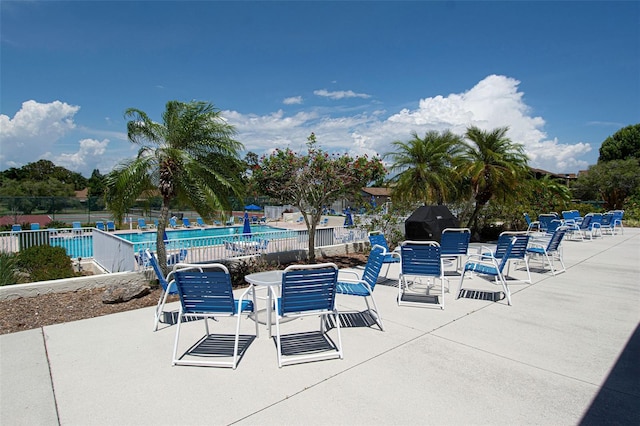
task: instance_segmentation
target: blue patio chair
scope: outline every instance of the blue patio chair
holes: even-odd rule
[[[179,226],[177,223],[177,218],[175,217],[171,217],[169,220],[169,227],[173,229],[175,229],[179,227]]]
[[[236,223],[235,222],[234,216],[230,216],[228,220],[225,222],[225,226],[232,226]]]
[[[554,213],[549,213],[551,214],[541,214],[538,216],[539,228],[542,231],[547,232],[547,230],[551,224],[552,221],[558,219],[558,215]]]
[[[534,241],[532,242],[526,252],[533,256],[542,258],[543,267],[546,262],[549,266],[551,271],[554,276],[558,273],[566,271],[562,254],[561,243],[567,231],[567,227],[560,227],[555,232],[547,244],[541,244]],[[562,269],[557,271],[554,267],[554,260],[558,260],[562,266]]]
[[[377,245],[384,248],[384,256],[383,263],[387,265],[387,269],[383,278],[388,279],[388,274],[391,264],[400,263],[400,253],[396,251],[391,251],[386,240],[385,236],[379,231],[373,231],[369,233],[369,240],[371,247]]]
[[[539,232],[540,230],[540,222],[538,221],[532,221],[528,213],[524,212],[523,215],[527,224],[527,232],[532,232],[536,228]]]
[[[280,292],[281,296],[276,299],[276,342],[279,367],[288,364],[338,358],[343,358],[339,318],[335,303],[338,269],[336,265],[332,263],[309,265],[291,265],[284,270]],[[281,321],[288,318],[298,318],[306,316],[320,316],[320,333],[298,333],[291,335],[281,336]],[[327,336],[327,318],[330,314],[334,317],[337,333],[337,345]],[[273,288],[269,286],[269,290],[273,292]]]
[[[187,228],[191,228],[192,226],[190,222],[189,218],[185,217],[183,217],[182,221],[183,223],[183,227]]]
[[[182,248],[176,253],[171,254],[167,255],[167,264],[168,266],[172,266],[180,262],[184,262],[185,261],[188,254],[188,250],[186,248]]]
[[[255,297],[250,298],[248,294],[254,295],[252,286],[248,286],[237,301],[234,297],[230,274],[227,268],[223,265],[218,263],[202,264],[192,264],[180,263],[175,265],[172,275],[180,298],[180,303],[172,361],[172,365],[215,366],[236,368],[239,358],[246,348],[239,349],[240,335],[240,322],[242,314],[255,314]],[[200,318],[204,320],[205,330],[205,335],[187,349],[182,355],[178,356],[178,350],[182,325],[185,316],[195,319]],[[236,317],[233,350],[226,347],[229,341],[225,335],[211,335],[209,328],[209,318],[218,321],[220,317]],[[224,361],[219,358],[225,355],[231,356],[231,361]],[[254,320],[255,326],[255,337],[258,333],[258,322]],[[199,325],[197,321],[192,326]]]
[[[106,226],[106,231],[108,232],[117,230],[116,229],[114,221],[107,221]]]
[[[137,229],[142,230],[148,230],[149,228],[150,227],[146,224],[146,220],[143,218],[138,218],[137,220],[138,226],[137,224]]]
[[[77,221],[73,221],[75,222],[72,222],[72,233],[76,236],[78,236],[82,234],[82,226],[81,222]]]
[[[593,237],[599,233],[602,235],[601,230],[601,226],[602,214],[589,213],[584,216],[583,220],[577,227],[573,228],[570,227],[569,229],[574,231],[578,231],[581,238],[584,240],[588,231],[589,235],[589,239],[593,241]]]
[[[600,225],[602,234],[605,235],[605,232],[610,235],[615,235],[615,233],[614,216],[612,212],[607,212],[602,214],[602,219]]]
[[[403,241],[400,246],[401,261],[398,285],[398,294],[397,301],[398,305],[415,306],[425,307],[434,305],[444,309],[444,298],[445,288],[444,281],[449,279],[445,278],[440,244],[434,241]],[[432,289],[436,287],[435,282],[437,278],[440,282],[440,295],[431,295]]]
[[[30,230],[40,230],[40,224],[38,223],[30,223]]]
[[[22,226],[19,224],[13,224],[11,229],[11,233],[17,233],[22,231]]]
[[[518,239],[514,235],[511,239],[510,243],[503,252],[502,257],[496,257],[489,253],[489,256],[482,254],[470,255],[464,266],[460,280],[456,299],[459,299],[463,291],[463,284],[466,273],[470,271],[477,274],[493,278],[495,283],[501,285],[506,298],[509,305],[511,305],[511,295],[505,278],[503,272],[504,268],[508,262],[512,250]]]
[[[364,269],[361,275],[354,271],[348,270],[340,270],[336,290],[338,294],[363,297],[367,306],[367,310],[372,319],[377,323],[381,331],[384,331],[383,323],[373,296],[373,292],[383,263],[384,254],[384,248],[379,246],[373,246]],[[373,310],[367,299],[370,298],[373,306]],[[344,278],[344,276],[349,276],[352,278]]]
[[[101,230],[101,231],[105,231],[105,226],[104,222],[100,221],[97,221],[95,225],[95,228]]]
[[[462,259],[467,257],[471,233],[469,228],[447,228],[442,231],[440,243],[441,255],[443,259],[452,259],[456,260],[456,270],[460,269],[462,265]]]
[[[162,292],[158,301],[154,314],[154,331],[157,331],[160,322],[163,315],[165,304],[168,296],[177,294],[177,289],[172,279],[171,281],[171,272],[166,278],[163,274],[160,268],[155,255],[147,249],[145,253],[149,263],[154,271],[162,289]]]
[[[145,269],[151,266],[151,257],[147,250],[139,250],[138,254],[134,254],[134,257],[138,266],[143,269]]]
[[[582,220],[583,219],[578,210],[569,210],[567,211],[562,211],[562,215],[564,222],[568,225],[579,224]]]
[[[485,256],[496,258],[502,258],[502,257],[511,244],[512,245],[510,254],[507,260],[507,271],[504,275],[504,278],[510,282],[522,282],[531,284],[532,282],[529,265],[529,258],[527,251],[530,241],[530,235],[525,232],[504,231],[500,235],[494,252],[488,251],[483,248],[480,250]],[[527,275],[527,280],[510,279],[509,273],[510,269],[510,265],[515,262],[516,263],[524,262]],[[517,238],[515,242],[513,242],[513,237]]]
[[[624,229],[623,224],[624,210],[611,210],[613,211],[609,211],[613,214],[613,218],[614,234],[615,232],[615,228],[619,228],[621,232],[621,234],[624,234]]]
[[[202,217],[197,217],[196,222],[197,226],[202,227],[206,227],[206,225],[203,220]]]

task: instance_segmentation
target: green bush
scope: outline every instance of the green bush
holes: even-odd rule
[[[16,270],[16,255],[10,253],[0,252],[0,286],[15,284],[17,283]]]
[[[76,276],[72,266],[71,258],[67,256],[65,248],[42,245],[30,247],[20,252],[17,257],[17,266],[20,272],[27,274],[29,278],[27,282],[32,282],[68,278]]]

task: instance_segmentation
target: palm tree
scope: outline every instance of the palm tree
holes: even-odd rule
[[[411,201],[434,202],[442,204],[450,199],[456,188],[455,181],[456,176],[452,167],[462,147],[462,141],[460,137],[447,130],[441,133],[437,131],[430,131],[425,134],[424,138],[420,138],[416,132],[412,132],[412,139],[407,142],[397,141],[391,142],[396,151],[384,154],[393,161],[390,171],[400,171],[391,181],[395,184],[393,188],[393,198],[399,201]]]
[[[169,101],[162,116],[162,123],[153,122],[142,110],[130,108],[125,111],[125,118],[131,119],[127,124],[128,139],[141,147],[136,158],[121,163],[107,177],[107,205],[119,222],[125,212],[140,197],[158,194],[163,198],[157,232],[157,249],[159,263],[166,274],[166,253],[163,237],[169,218],[169,208],[172,201],[177,200],[192,207],[205,218],[213,211],[229,209],[228,197],[232,194],[241,195],[240,177],[242,168],[238,153],[244,146],[232,138],[236,130],[220,116],[220,112],[211,103],[196,101],[188,103]]]
[[[462,156],[462,160],[457,169],[459,175],[468,178],[475,202],[475,206],[467,225],[470,229],[474,224],[481,209],[494,197],[507,197],[512,196],[521,180],[526,175],[528,159],[524,151],[524,145],[512,142],[506,135],[509,127],[503,127],[488,131],[484,131],[474,126],[470,126],[464,135],[470,142],[463,142],[465,147]]]

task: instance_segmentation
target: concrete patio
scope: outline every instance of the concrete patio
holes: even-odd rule
[[[585,424],[640,424],[640,229],[626,228],[623,235],[607,236],[589,242],[564,241],[565,272],[554,277],[533,268],[533,284],[511,284],[513,305],[476,299],[454,299],[459,280],[452,278],[444,309],[397,307],[395,280],[376,286],[375,295],[387,331],[356,323],[342,329],[344,359],[317,362],[277,368],[275,344],[261,325],[260,336],[252,341],[236,369],[170,366],[175,326],[166,326],[152,333],[153,307],[0,336],[0,425],[111,425],[242,424],[253,425],[314,424],[537,424],[560,425]],[[360,298],[338,295],[339,309],[351,319],[366,307]],[[314,317],[284,324],[283,332],[310,330],[318,325]],[[223,318],[212,324],[212,332],[233,333],[234,320]],[[199,320],[185,325],[185,339],[192,331],[193,340],[204,328]],[[252,334],[255,323],[243,318],[241,333]],[[465,281],[466,288],[485,286],[478,277]],[[398,268],[392,266],[389,277],[397,277]],[[512,274],[523,278],[522,270]]]

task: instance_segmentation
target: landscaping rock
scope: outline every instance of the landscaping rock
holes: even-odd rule
[[[108,286],[105,290],[102,297],[102,302],[108,304],[121,303],[126,302],[132,299],[142,297],[150,293],[151,290],[149,285],[136,281],[131,282],[127,282]]]

